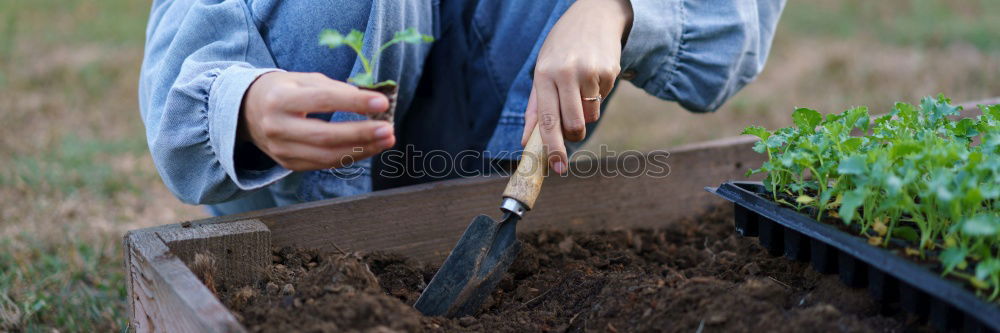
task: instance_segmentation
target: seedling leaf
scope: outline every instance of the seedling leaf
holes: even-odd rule
[[[818,112],[814,110],[806,108],[798,108],[792,113],[793,121],[803,132],[810,133],[815,132],[815,129],[823,119],[822,115]]]
[[[967,252],[961,248],[953,247],[954,248],[949,248],[942,251],[939,257],[941,262],[945,269],[945,272],[949,272],[964,262],[967,254]]]
[[[997,217],[990,217],[986,215],[978,215],[963,222],[962,227],[962,232],[967,235],[972,236],[991,236],[997,234],[998,230],[1000,230],[1000,222],[997,221]]]
[[[742,134],[747,135],[752,135],[757,137],[762,140],[766,140],[770,137],[771,133],[762,127],[756,126],[752,126],[744,129]]]
[[[402,42],[411,43],[433,42],[435,40],[432,36],[420,34],[416,29],[411,27],[404,30],[396,33],[393,39],[397,39]]]
[[[359,51],[363,46],[364,34],[358,30],[352,29],[344,39],[344,43],[349,46]]]
[[[845,224],[850,224],[854,217],[859,207],[863,204],[865,196],[863,190],[854,190],[845,193],[840,207],[838,212]]]
[[[348,83],[349,82],[358,86],[365,87],[369,87],[374,85],[374,80],[371,73],[364,72],[356,75],[348,79]]]
[[[917,231],[911,227],[901,226],[896,226],[892,231],[892,235],[893,237],[909,241],[917,241],[919,236]]]
[[[840,174],[851,175],[863,175],[866,170],[866,164],[865,157],[860,155],[854,155],[844,160],[840,163],[838,167],[838,171]]]
[[[420,34],[416,29],[411,27],[401,31],[396,32],[393,39],[381,45],[370,58],[363,53],[364,33],[353,28],[348,34],[344,35],[335,30],[329,29],[325,29],[320,33],[319,40],[319,45],[334,48],[342,46],[348,46],[356,53],[363,66],[364,72],[355,75],[348,79],[349,82],[358,86],[370,88],[375,88],[387,85],[396,85],[395,81],[389,80],[376,83],[374,71],[375,65],[378,61],[383,51],[390,46],[401,42],[408,43],[429,43],[435,41],[432,36]]]
[[[987,280],[989,276],[994,275],[1000,273],[1000,259],[989,259],[980,262],[976,266],[976,278],[982,280]]]
[[[319,39],[320,45],[325,46],[329,48],[334,48],[339,47],[345,44],[345,37],[338,31],[330,29],[324,29],[321,33]]]

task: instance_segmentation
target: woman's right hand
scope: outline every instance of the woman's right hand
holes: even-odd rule
[[[393,146],[395,142],[392,124],[382,121],[330,122],[305,117],[311,113],[328,113],[336,111],[347,111],[359,113],[374,113],[385,112],[388,107],[388,99],[380,93],[362,90],[343,82],[333,80],[320,73],[271,72],[261,75],[248,89],[241,106],[238,138],[252,142],[281,166],[294,171],[316,170],[341,167],[374,155]]]

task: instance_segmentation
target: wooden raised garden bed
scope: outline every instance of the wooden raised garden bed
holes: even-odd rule
[[[270,263],[272,247],[288,246],[333,251],[342,248],[363,251],[385,250],[403,253],[415,260],[430,263],[441,263],[473,216],[495,212],[507,179],[494,177],[485,177],[437,182],[352,197],[328,200],[266,210],[241,215],[221,217],[130,231],[124,238],[130,325],[138,331],[203,332],[246,332],[236,318],[189,269],[197,253],[206,253],[215,257],[219,283],[241,284],[256,281],[263,267]],[[622,228],[659,227],[668,221],[699,216],[710,206],[719,204],[721,200],[702,190],[705,185],[741,178],[748,166],[760,164],[765,158],[751,149],[755,138],[739,137],[686,146],[627,158],[581,161],[570,166],[577,170],[593,170],[598,167],[610,170],[638,170],[655,158],[666,160],[671,170],[668,177],[549,177],[535,209],[519,228],[523,233],[541,229],[596,230]]]

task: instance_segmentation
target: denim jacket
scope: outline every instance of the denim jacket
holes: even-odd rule
[[[324,28],[365,31],[364,49],[367,54],[397,31],[410,27],[439,39],[434,44],[402,44],[388,48],[375,69],[377,79],[399,81],[396,125],[399,142],[448,151],[478,150],[487,158],[518,158],[506,153],[518,151],[536,55],[548,31],[573,1],[501,0],[442,1],[438,0],[371,0],[285,1],[271,0],[154,0],[146,33],[146,44],[139,85],[139,99],[149,147],[158,171],[168,188],[184,203],[213,205],[213,213],[222,214],[366,192],[372,189],[371,160],[361,161],[347,168],[296,173],[281,167],[253,146],[235,139],[240,107],[246,89],[261,74],[273,71],[319,72],[341,81],[363,70],[358,58],[346,48],[330,50],[317,44],[318,34]],[[656,97],[673,101],[694,112],[712,112],[762,71],[784,0],[631,0],[635,18],[621,56],[622,77]],[[336,111],[321,118],[331,121],[361,120],[359,115]]]

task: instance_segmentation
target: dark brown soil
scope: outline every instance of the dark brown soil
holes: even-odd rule
[[[453,319],[425,317],[411,307],[436,268],[416,266],[403,256],[392,254],[320,254],[309,250],[276,249],[267,278],[260,285],[229,289],[219,286],[221,297],[251,332],[285,332],[503,331],[516,332],[561,331],[773,332],[830,331],[870,332],[927,330],[905,314],[879,315],[884,311],[861,290],[847,288],[834,276],[822,276],[801,263],[770,256],[752,239],[741,239],[732,231],[731,208],[717,208],[698,220],[677,221],[664,229],[587,232],[542,231],[519,235],[525,244],[522,252],[499,287],[476,316]]]

